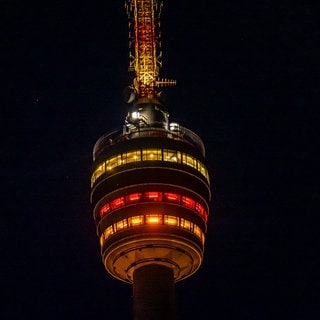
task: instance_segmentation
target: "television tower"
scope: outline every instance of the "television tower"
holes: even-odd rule
[[[165,108],[160,87],[174,85],[176,81],[158,78],[161,62],[160,15],[163,3],[159,0],[126,0],[125,5],[129,20],[129,70],[134,73],[133,83],[126,89],[126,99],[130,108],[122,127],[107,133],[100,137],[93,148],[93,164],[91,180],[91,200],[98,236],[100,240],[102,260],[107,271],[115,278],[133,285],[133,316],[135,320],[175,319],[174,284],[196,273],[202,262],[211,194],[208,170],[205,164],[205,147],[200,137],[190,130],[176,123],[169,123],[169,114]]]

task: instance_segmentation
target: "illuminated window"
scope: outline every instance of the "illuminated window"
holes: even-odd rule
[[[191,222],[182,218],[180,220],[180,227],[188,230],[191,231]]]
[[[163,223],[166,225],[178,227],[182,228],[189,231],[193,233],[204,243],[205,239],[204,234],[200,228],[200,227],[185,219],[170,215],[151,214],[144,216],[142,215],[130,217],[128,219],[124,219],[114,223],[114,224],[107,227],[100,238],[100,245],[103,246],[105,240],[106,240],[112,235],[117,232],[129,228],[127,227],[132,227],[145,224],[144,223],[151,225],[153,224],[157,225],[161,225]]]
[[[104,162],[102,163],[97,167],[92,176],[91,181],[92,186],[94,182],[104,173],[105,173],[105,164]]]
[[[164,224],[174,226],[179,226],[179,218],[175,216],[167,215],[165,215],[164,218]]]
[[[115,228],[117,232],[118,231],[124,229],[128,227],[127,219],[124,219],[120,221],[115,224]]]
[[[198,162],[198,169],[204,176],[205,174],[205,172],[206,170],[203,164],[199,161]]]
[[[140,225],[142,225],[144,222],[144,216],[142,215],[138,216],[136,216],[130,217],[128,219],[128,223],[129,227]]]
[[[113,168],[122,164],[121,159],[121,155],[117,155],[113,157],[106,161],[106,170],[109,171],[113,169]]]
[[[158,214],[155,214],[151,215],[146,215],[146,223],[149,224],[161,224],[162,222],[162,215]]]
[[[99,177],[105,172],[109,172],[116,167],[126,164],[143,160],[144,161],[161,160],[171,162],[181,163],[181,162],[185,165],[190,166],[198,170],[207,180],[209,183],[209,175],[207,170],[203,164],[194,157],[190,155],[186,154],[181,154],[181,152],[176,150],[163,149],[163,158],[162,155],[162,149],[158,148],[152,148],[148,149],[142,149],[142,160],[141,157],[141,151],[137,150],[113,156],[113,157],[100,164],[93,173],[91,179],[91,187]]]
[[[125,164],[133,162],[141,161],[141,154],[140,150],[136,150],[131,152],[125,153],[122,154],[122,163]]]
[[[205,212],[204,208],[200,203],[196,203],[195,206],[196,212],[197,210],[199,214],[204,217],[205,216]]]
[[[193,231],[197,237],[198,236],[201,240],[202,236],[202,233],[200,228],[196,225],[194,225]]]
[[[95,171],[96,177],[96,178],[98,177],[105,172],[105,164],[103,161],[103,163],[99,165]]]
[[[195,205],[195,201],[192,199],[188,197],[184,196],[182,196],[181,199],[181,203],[185,206],[189,208],[194,209]]]
[[[162,149],[158,148],[156,149],[143,149],[142,152],[142,159],[143,161],[152,160],[162,160]]]
[[[106,215],[106,214],[110,212],[111,209],[109,204],[105,204],[100,210],[100,216],[101,218]]]
[[[199,237],[203,244],[204,244],[205,240],[205,236],[203,232],[201,230],[200,232],[200,236]]]
[[[144,199],[150,201],[162,201],[162,192],[145,192],[144,195]]]
[[[164,149],[163,152],[163,160],[165,161],[176,162],[180,163],[181,161],[181,153],[179,151],[173,150]]]
[[[175,193],[169,193],[165,192],[164,195],[164,199],[169,202],[173,202],[178,203],[180,202],[180,195]]]
[[[186,154],[182,154],[182,163],[192,167],[195,168],[197,168],[197,162],[196,158],[195,158],[191,156]]]
[[[165,192],[151,191],[142,193],[138,192],[119,197],[112,200],[108,203],[106,203],[100,208],[99,213],[100,219],[101,219],[112,211],[124,206],[144,201],[159,202],[166,201],[164,202],[175,203],[180,204],[190,209],[194,210],[207,222],[208,218],[208,214],[203,205],[197,202],[192,198],[175,193],[171,192]],[[145,222],[143,216],[131,217],[129,222],[128,222],[130,226],[142,224]],[[164,224],[175,225],[179,225],[178,217],[171,216],[165,216]],[[187,228],[184,223],[183,222],[182,227]]]
[[[126,203],[132,203],[140,201],[142,198],[142,193],[132,193],[134,194],[130,194],[126,196]]]
[[[120,207],[125,205],[124,197],[121,197],[117,198],[113,200],[112,200],[110,204],[112,209],[116,209]]]
[[[198,162],[198,169],[202,175],[204,175],[209,182],[209,177],[208,172],[204,165],[199,161]]]
[[[104,236],[105,240],[114,233],[112,225],[108,227],[104,232]]]
[[[209,171],[206,171],[205,176],[208,182],[210,182],[210,178],[208,172]]]

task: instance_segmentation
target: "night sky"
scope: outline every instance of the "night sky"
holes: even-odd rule
[[[318,133],[320,28],[319,6],[310,1],[281,2],[275,1],[165,1],[162,14],[163,66],[160,77],[177,79],[177,86],[166,89],[168,110],[171,122],[177,122],[197,133],[204,141],[211,178],[213,195],[203,264],[194,276],[175,285],[178,319],[214,319],[302,319],[316,319],[320,317],[318,252],[315,245],[319,232],[311,213],[318,213],[313,204],[318,198],[316,173],[319,162],[319,137]],[[0,278],[1,282],[0,319],[132,319],[132,287],[110,277],[104,269],[89,200],[92,147],[101,134],[122,126],[128,107],[123,101],[123,90],[132,81],[128,71],[128,41],[127,18],[122,0],[72,1],[26,1],[2,0],[0,9],[2,24],[1,56],[2,94],[1,114],[2,204],[0,228]]]

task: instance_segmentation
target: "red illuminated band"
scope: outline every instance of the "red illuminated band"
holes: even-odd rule
[[[142,193],[134,193],[116,198],[105,204],[101,208],[99,212],[101,218],[110,213],[111,211],[119,208],[133,203],[144,202],[157,202],[176,203],[188,208],[195,210],[207,223],[208,214],[204,207],[198,202],[191,198],[186,196],[182,196],[176,193],[168,192],[149,191]]]

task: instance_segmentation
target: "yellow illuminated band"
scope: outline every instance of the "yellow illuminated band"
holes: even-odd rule
[[[123,165],[133,162],[146,161],[165,161],[179,163],[192,167],[200,172],[206,179],[209,183],[209,176],[208,171],[201,161],[190,155],[176,150],[163,149],[157,148],[149,148],[151,149],[146,149],[130,151],[125,153],[115,155],[103,162],[99,164],[93,173],[91,179],[91,188],[96,180],[103,174],[109,172],[114,168]]]
[[[102,234],[100,238],[100,245],[102,246],[107,239],[114,234],[120,231],[137,226],[158,224],[156,225],[166,225],[186,230],[194,234],[204,243],[205,238],[204,234],[198,225],[186,219],[171,215],[149,214],[151,215],[140,215],[126,218],[116,222],[106,228]]]

